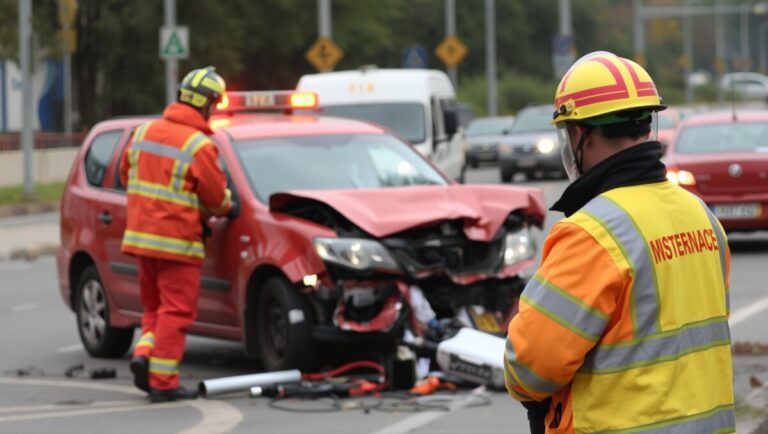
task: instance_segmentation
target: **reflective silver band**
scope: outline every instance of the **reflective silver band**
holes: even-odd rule
[[[527,367],[518,361],[513,347],[511,341],[507,338],[505,354],[507,362],[514,370],[520,380],[525,384],[520,387],[533,389],[540,392],[545,392],[552,393],[561,389],[566,384],[559,384],[549,380],[540,377]],[[515,378],[510,374],[509,372],[510,377]]]
[[[605,329],[608,322],[608,317],[575,297],[571,296],[567,292],[536,275],[526,286],[521,298],[541,313],[588,340],[595,342],[599,339]]]
[[[194,208],[199,207],[199,202],[196,196],[182,194],[171,191],[159,186],[151,186],[139,183],[134,180],[129,180],[127,192],[147,196],[158,199],[165,199],[171,201]]]
[[[689,434],[712,433],[728,433],[735,432],[735,413],[733,405],[725,405],[701,414],[686,417],[645,426],[636,427],[614,431],[608,431],[608,433],[618,434],[619,433],[634,433],[639,432],[651,434]]]
[[[658,290],[656,285],[655,270],[647,242],[637,228],[631,217],[614,201],[603,196],[598,196],[592,200],[580,211],[590,216],[607,229],[622,250],[624,255],[632,270],[633,278],[633,285],[631,290],[634,321],[634,331],[642,336],[647,336],[659,332]]]
[[[189,160],[182,164],[182,161],[175,165],[175,169],[172,175],[173,180],[172,183],[172,189],[176,191],[180,191],[183,185],[184,178],[189,164],[192,163],[198,145],[208,138],[200,132],[193,134],[193,138],[188,139],[181,152],[188,156]]]
[[[136,245],[139,247],[154,247],[166,250],[175,253],[191,256],[204,256],[204,248],[198,243],[188,242],[184,243],[180,242],[179,243],[152,238],[133,233],[126,231],[123,240],[128,243]]]
[[[172,146],[151,141],[142,140],[134,142],[132,146],[134,150],[146,152],[153,155],[171,158],[183,163],[188,163],[192,162],[193,157],[177,148]]]
[[[638,342],[631,342],[612,345],[598,345],[589,352],[579,370],[580,373],[603,374],[614,373],[671,360],[675,360],[684,355],[718,346],[730,345],[730,335],[726,317],[721,317],[707,322],[691,324],[677,330],[645,338]]]

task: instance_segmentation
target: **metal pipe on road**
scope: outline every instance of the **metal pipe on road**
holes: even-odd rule
[[[295,383],[301,381],[301,372],[295,369],[291,370],[279,371],[256,374],[251,374],[200,381],[198,388],[201,395],[205,397],[228,393],[248,390],[253,387],[261,387],[270,386],[278,384]]]

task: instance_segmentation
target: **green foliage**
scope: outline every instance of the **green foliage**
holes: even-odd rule
[[[552,104],[557,83],[555,80],[543,79],[538,76],[524,73],[514,70],[506,69],[500,72],[497,84],[499,109],[499,114],[513,114],[528,105],[537,104]],[[481,74],[461,80],[458,92],[459,99],[470,103],[474,106],[478,116],[487,115],[486,82],[486,76]]]
[[[53,182],[55,183],[36,184],[35,187],[34,199],[26,201],[23,197],[23,185],[7,187],[0,187],[0,205],[11,205],[32,202],[52,202],[60,200],[62,194],[64,189],[64,182]]]

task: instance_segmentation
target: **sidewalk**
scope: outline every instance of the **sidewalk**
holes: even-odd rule
[[[59,226],[59,212],[48,212],[46,213],[21,215],[10,217],[0,217],[0,261],[23,259],[29,260],[44,255],[54,254],[60,243]]]

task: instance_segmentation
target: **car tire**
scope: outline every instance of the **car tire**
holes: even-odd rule
[[[134,329],[113,327],[110,324],[109,304],[105,288],[95,266],[90,264],[83,270],[78,279],[75,296],[75,309],[78,332],[82,343],[88,353],[92,356],[102,358],[118,358],[123,356],[131,346],[134,334]]]
[[[469,166],[474,169],[478,168],[479,164],[477,160],[470,160]]]
[[[312,337],[312,329],[314,320],[308,300],[302,296],[294,286],[283,277],[272,277],[263,285],[259,298],[257,313],[257,335],[258,349],[262,363],[266,370],[273,371],[291,369],[309,370],[315,365],[314,341]]]
[[[511,183],[514,176],[514,172],[508,171],[501,169],[500,172],[500,178],[503,183]]]

